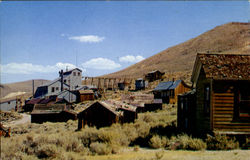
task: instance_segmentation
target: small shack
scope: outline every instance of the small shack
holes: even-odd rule
[[[158,71],[160,70],[157,70],[150,72],[145,75],[145,79],[149,81],[150,82],[152,82],[159,79],[162,79],[162,76],[166,73],[162,72]]]
[[[200,133],[205,133],[209,132],[223,134],[239,134],[250,135],[250,65],[250,55],[230,54],[197,54],[195,62],[191,79],[193,85],[196,89],[196,106],[190,106],[195,115],[195,120],[193,132]]]
[[[66,104],[52,104],[48,105],[44,104],[36,104],[34,107],[33,111],[31,113],[31,123],[41,123],[49,121],[50,122],[66,122],[71,119],[76,121],[77,117],[76,113],[73,112],[68,110],[66,107]]]
[[[94,100],[95,97],[94,94],[93,90],[80,90],[79,92],[80,98],[80,102],[92,100]]]
[[[162,99],[163,104],[164,103],[171,104],[177,104],[177,99],[178,94],[181,94],[186,92],[190,90],[192,88],[189,86],[181,80],[175,80],[177,81],[173,81],[163,82],[159,83],[157,87],[153,90],[155,100],[156,99]]]
[[[44,99],[37,98],[33,98],[31,99],[26,101],[24,106],[23,107],[23,111],[26,112],[31,112],[33,109],[35,105],[36,104],[37,104]]]
[[[137,90],[141,90],[145,89],[145,80],[142,78],[138,78],[135,82],[135,89]]]
[[[80,112],[77,117],[78,117],[78,129],[79,131],[82,127],[83,129],[85,125],[91,126],[95,126],[98,128],[99,128],[112,125],[114,123],[119,123],[121,120],[121,115],[114,109],[116,108],[112,108],[112,106],[105,103],[106,102],[101,102],[97,101]]]
[[[196,93],[195,89],[180,95],[178,95],[178,100],[177,117],[177,125],[179,130],[183,132],[189,133],[193,133],[192,132],[194,128],[194,124],[196,119],[195,118],[195,112],[194,112],[196,104]]]

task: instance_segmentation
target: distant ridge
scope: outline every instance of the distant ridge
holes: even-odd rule
[[[31,94],[32,92],[32,80],[29,80],[27,81],[18,82],[14,83],[4,84],[0,84],[0,98],[4,97],[9,94],[15,92],[26,92]],[[35,89],[35,91],[37,87],[50,81],[46,80],[40,79],[37,79],[33,81],[36,83],[34,83]]]
[[[177,74],[181,77],[183,73],[190,76],[192,70],[197,52],[216,53],[222,53],[246,54],[250,54],[250,23],[232,22],[217,27],[202,34],[185,42],[162,51],[140,62],[130,66],[120,71],[108,74],[101,77],[113,77],[117,78],[120,77],[124,77],[137,78],[143,76],[144,74],[153,70],[159,70],[167,73],[168,74]]]

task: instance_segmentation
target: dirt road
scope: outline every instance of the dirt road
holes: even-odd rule
[[[4,125],[11,127],[12,126],[13,126],[26,123],[30,123],[31,121],[31,116],[27,114],[23,113],[21,115],[23,116],[22,119],[16,120],[17,121],[12,121],[7,124]]]

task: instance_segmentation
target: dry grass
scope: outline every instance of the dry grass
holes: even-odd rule
[[[17,120],[22,118],[22,115],[21,115],[14,111],[9,111],[11,112],[7,111],[9,112],[4,111],[0,111],[1,123],[3,123],[12,121]]]

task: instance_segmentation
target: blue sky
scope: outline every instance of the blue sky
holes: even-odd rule
[[[122,69],[151,56],[167,48],[178,44],[195,37],[219,25],[234,21],[247,22],[249,19],[249,2],[245,1],[212,1],[204,2],[198,1],[186,2],[160,1],[156,2],[130,1],[125,2],[117,1],[101,1],[87,2],[82,1],[36,2],[27,1],[25,2],[0,2],[1,23],[0,30],[1,44],[0,48],[1,58],[1,83],[8,83],[33,79],[47,79],[51,80],[58,77],[58,71],[61,69],[77,67],[82,68],[84,76],[96,76],[114,72]]]

